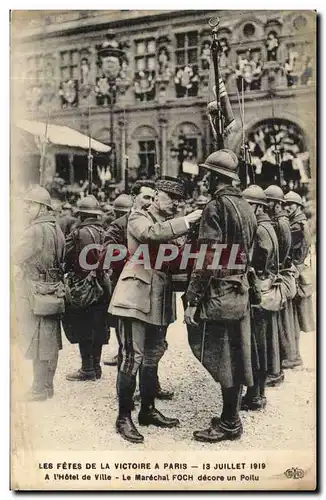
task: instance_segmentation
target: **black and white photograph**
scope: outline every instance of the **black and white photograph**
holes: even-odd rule
[[[317,201],[317,11],[311,10],[52,10],[10,10],[10,276],[11,285],[10,386],[10,490],[57,491],[227,491],[315,491],[317,483],[316,420],[317,334],[316,329]]]

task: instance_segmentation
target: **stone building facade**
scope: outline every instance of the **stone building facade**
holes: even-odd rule
[[[131,181],[138,177],[149,177],[155,175],[155,165],[159,163],[162,174],[179,175],[183,162],[198,163],[215,147],[206,112],[210,58],[211,29],[208,24],[209,18],[217,15],[220,19],[218,35],[223,51],[220,58],[220,68],[239,129],[226,140],[226,145],[240,153],[243,138],[239,102],[244,101],[244,128],[258,179],[268,181],[273,168],[275,143],[279,148],[287,180],[306,182],[314,175],[316,126],[315,110],[316,106],[316,14],[311,11],[72,11],[14,12],[12,20],[12,116],[70,126],[106,144],[114,143],[114,151],[109,155],[94,155],[94,178],[105,174],[112,183],[123,182],[126,171],[126,155],[128,159],[128,175]],[[87,152],[56,148],[47,150],[54,157],[48,161],[50,175],[55,173],[71,182],[87,177]],[[113,57],[106,57],[104,49],[109,43],[119,51],[118,64]]]

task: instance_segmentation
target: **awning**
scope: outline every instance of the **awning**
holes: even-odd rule
[[[46,133],[48,143],[73,147],[78,147],[87,150],[89,147],[89,137],[69,127],[60,125],[50,124],[47,125],[47,132],[46,129],[46,124],[47,123],[27,120],[22,120],[17,123],[18,127],[35,136],[39,136],[40,138],[44,138]],[[108,146],[92,138],[91,139],[91,149],[98,152],[105,153],[110,152],[111,148]]]

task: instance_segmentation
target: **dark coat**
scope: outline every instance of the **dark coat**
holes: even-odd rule
[[[69,235],[77,221],[77,218],[72,216],[73,215],[65,214],[67,215],[63,215],[58,219],[58,223],[65,237]]]
[[[311,243],[311,237],[307,219],[305,214],[298,210],[289,217],[292,237],[291,254],[292,261],[298,269],[300,274],[302,273],[305,266],[304,261],[308,256]],[[296,337],[299,339],[300,331],[309,332],[315,330],[315,324],[312,297],[311,295],[301,297],[297,295],[293,302],[294,322],[294,326]]]
[[[279,257],[280,269],[282,269],[289,266],[288,258],[290,254],[291,246],[291,232],[290,225],[287,212],[283,210],[273,217],[272,222],[278,239],[279,247]]]
[[[99,344],[104,344],[108,342],[107,310],[109,298],[104,294],[97,303],[83,309],[79,309],[67,308],[63,318],[63,324],[64,330],[68,339],[71,343],[78,343],[84,341],[90,340]],[[104,238],[104,232],[101,221],[95,218],[90,217],[82,222],[77,229],[72,232],[68,237],[66,243],[66,271],[74,273],[82,278],[87,276],[89,271],[82,269],[79,262],[79,256],[81,251],[86,245],[94,243],[99,244],[103,244]],[[88,252],[87,261],[90,264],[95,264],[99,259],[99,252],[95,249]],[[97,272],[98,279],[101,279],[102,271]],[[88,231],[91,230],[92,234]]]
[[[300,211],[296,211],[295,213],[290,215],[289,220],[292,239],[291,240],[291,248],[290,253],[292,261],[294,265],[299,266],[303,264],[308,255],[311,242],[311,238],[307,219],[304,213]]]
[[[30,359],[50,360],[56,357],[58,350],[62,348],[60,322],[60,316],[42,317],[34,315],[30,306],[29,296],[30,292],[29,280],[46,281],[46,272],[52,268],[59,269],[63,263],[65,247],[64,236],[53,215],[47,214],[34,220],[24,233],[17,249],[14,260],[21,270],[21,280],[14,283],[18,322],[18,329],[21,334],[26,357]]]
[[[255,239],[251,264],[254,268],[258,276],[263,278],[267,277],[271,274],[278,274],[278,240],[270,218],[266,213],[261,213],[256,216],[257,220],[257,230]]]
[[[253,347],[252,351],[253,367],[254,371],[264,376],[268,371],[274,374],[280,373],[280,354],[278,324],[278,312],[266,311],[256,306],[252,306],[251,325],[253,336]],[[254,268],[258,277],[262,279],[268,278],[271,274],[276,275],[278,272],[278,240],[270,219],[266,213],[261,213],[256,216],[257,220],[257,231],[255,239],[251,264]]]
[[[203,354],[203,364],[216,381],[220,382],[223,387],[231,387],[242,383],[248,386],[253,385],[252,361],[251,356],[252,342],[251,335],[249,305],[248,303],[248,311],[242,320],[226,322],[213,321],[202,323],[202,331],[200,345],[195,339],[193,343],[190,339],[190,345],[196,357],[201,358],[201,351]],[[217,243],[238,244],[243,253],[242,263],[247,266],[256,231],[257,223],[252,209],[248,203],[242,196],[239,190],[230,186],[218,190],[215,194],[215,198],[204,207],[199,229],[199,243],[213,244]],[[229,270],[223,269],[215,271],[207,269],[193,270],[186,296],[187,301],[190,305],[201,304],[204,309],[210,293],[214,294],[214,286],[208,287],[210,276],[221,277],[232,274],[239,274],[240,270]],[[238,215],[226,196],[230,197],[238,209]]]

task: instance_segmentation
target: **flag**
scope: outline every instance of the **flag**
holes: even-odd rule
[[[232,109],[228,95],[226,90],[225,85],[221,77],[219,77],[219,93],[220,107],[224,121],[224,130],[223,134],[225,138],[236,129],[236,124]],[[216,122],[217,112],[216,90],[215,79],[214,66],[212,60],[210,65],[209,82],[209,101],[207,107],[208,113],[213,132],[216,139],[218,131]]]

